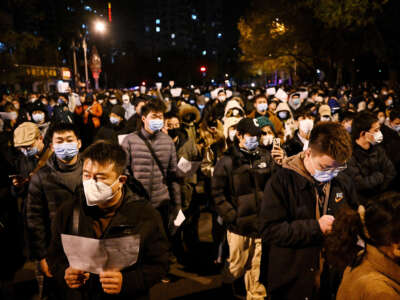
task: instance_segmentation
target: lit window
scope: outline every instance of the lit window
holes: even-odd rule
[[[82,24],[82,29],[85,29],[86,28],[86,24]]]
[[[156,19],[155,22],[156,24],[160,24],[160,19]]]
[[[157,62],[161,62],[161,57],[157,57]]]
[[[160,32],[160,27],[158,26],[156,26],[156,32]]]
[[[171,39],[175,39],[175,33],[172,33],[171,35]]]
[[[192,14],[191,16],[192,20],[196,20],[197,19],[197,15],[196,14]]]
[[[218,38],[222,38],[222,33],[218,33],[217,36]]]
[[[158,72],[158,77],[161,78],[162,78],[163,75],[162,72]]]
[[[202,54],[204,57],[207,53],[207,51],[205,50],[204,51],[203,49]]]

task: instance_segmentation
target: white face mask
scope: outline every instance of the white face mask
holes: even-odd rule
[[[115,99],[111,99],[109,102],[113,105],[117,104],[117,100]]]
[[[236,135],[237,130],[233,130],[229,131],[229,139],[232,141],[234,141],[234,139]]]
[[[83,180],[83,184],[86,201],[88,206],[92,206],[108,202],[108,201],[114,197],[116,193],[113,194],[112,189],[113,186],[119,181],[118,179],[110,186],[106,184],[101,182],[97,182],[93,179],[88,179],[90,180]]]
[[[299,122],[299,128],[303,133],[308,134],[310,133],[313,128],[313,124],[314,124],[313,120],[309,119],[304,119]]]
[[[384,123],[386,119],[385,117],[379,117],[379,124],[382,124],[380,125],[384,124]]]
[[[381,143],[383,140],[383,135],[381,131],[380,130],[378,131],[373,134],[372,134],[369,132],[367,132],[368,134],[373,135],[374,140],[375,141],[370,143],[373,145],[375,145]]]
[[[264,146],[268,146],[272,144],[273,143],[274,135],[270,134],[268,134],[262,137],[262,143]]]

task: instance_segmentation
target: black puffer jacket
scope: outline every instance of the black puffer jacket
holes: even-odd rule
[[[303,143],[298,136],[298,131],[296,131],[293,137],[284,144],[283,147],[286,152],[288,157],[295,155],[303,151],[304,145]]]
[[[354,185],[360,196],[360,200],[363,201],[386,191],[396,175],[396,171],[391,161],[390,161],[381,145],[372,146],[367,150],[365,150],[355,143],[353,150],[353,154],[347,165],[348,166],[345,172],[352,178]]]
[[[79,216],[78,235],[83,237],[96,238],[92,223],[102,214],[97,206],[87,207],[82,185],[77,190],[74,201],[65,203],[60,209],[55,218],[53,230],[53,237],[47,258],[50,269],[60,286],[65,288],[65,300],[106,300],[117,299],[121,300],[136,299],[149,299],[149,289],[165,275],[168,269],[168,253],[169,245],[163,227],[160,215],[147,201],[143,201],[128,188],[124,186],[122,203],[115,213],[102,237],[104,239],[140,234],[140,245],[138,257],[136,263],[121,271],[123,277],[121,294],[117,295],[110,295],[103,292],[98,275],[91,273],[89,279],[81,289],[71,289],[66,286],[64,278],[65,271],[69,264],[63,250],[61,239],[61,234],[77,234],[72,232],[73,211],[76,204],[79,208]]]
[[[74,166],[70,167],[62,164],[54,154],[48,160],[46,165],[33,175],[29,187],[26,208],[26,220],[30,250],[30,254],[33,259],[41,259],[46,256],[47,249],[51,238],[51,223],[55,216],[57,209],[66,201],[73,199],[76,187],[81,183],[82,167],[82,162],[79,160]]]
[[[240,235],[258,237],[258,229],[257,214],[265,185],[271,174],[275,168],[275,164],[269,152],[264,148],[259,148],[253,153],[242,151],[237,145],[233,145],[225,155],[217,162],[212,179],[212,194],[218,214],[222,217],[229,230]]]
[[[380,127],[384,138],[382,144],[388,157],[392,162],[395,167],[397,174],[396,178],[393,182],[393,187],[398,191],[400,191],[400,133],[396,132],[396,131],[389,127],[384,125],[384,126]]]

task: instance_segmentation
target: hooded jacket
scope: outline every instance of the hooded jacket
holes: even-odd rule
[[[57,209],[65,202],[73,199],[76,187],[81,183],[82,169],[82,163],[80,158],[74,166],[66,166],[56,158],[54,153],[48,160],[45,166],[33,175],[29,187],[26,208],[26,218],[28,238],[30,247],[31,258],[39,260],[45,257],[47,252],[51,237],[51,224],[54,219]]]
[[[318,211],[321,216],[325,214],[335,215],[339,207],[346,203],[355,209],[358,205],[357,195],[350,180],[344,174],[340,174],[330,182],[330,187],[329,191],[314,180],[304,166],[304,151],[285,160],[282,168],[275,173],[269,181],[265,189],[263,199],[260,206],[259,215],[260,234],[266,247],[264,256],[261,265],[261,275],[267,286],[267,290],[279,299],[311,299],[317,276],[319,276],[320,268],[320,254],[324,238],[317,219]],[[318,197],[324,197],[316,190],[325,191],[323,210],[317,205]]]
[[[124,185],[122,202],[112,217],[108,226],[103,234],[102,239],[121,237],[131,235],[140,235],[139,251],[136,263],[126,268],[121,271],[123,277],[121,293],[117,295],[110,295],[103,292],[98,275],[91,273],[88,280],[82,288],[74,289],[67,287],[64,279],[65,271],[69,265],[67,258],[64,253],[61,241],[61,234],[72,234],[89,238],[96,238],[96,233],[92,224],[100,219],[103,212],[96,206],[87,206],[82,185],[77,190],[73,201],[67,202],[61,207],[54,220],[54,229],[52,241],[46,258],[50,269],[62,290],[66,300],[87,300],[136,299],[140,300],[149,299],[149,289],[165,275],[168,269],[168,243],[159,213],[147,202],[142,200],[128,188]],[[79,210],[78,232],[73,232],[73,211],[75,207]]]
[[[230,231],[245,236],[258,237],[258,225],[257,214],[265,185],[275,168],[275,164],[269,152],[264,148],[258,148],[253,152],[248,152],[239,149],[238,145],[234,144],[216,164],[212,180],[212,194],[218,214],[222,217],[225,223]]]
[[[354,268],[348,267],[343,275],[343,279],[339,288],[336,300],[372,300],[381,299],[400,300],[400,266],[386,256],[375,247],[367,244],[366,253],[360,265]]]

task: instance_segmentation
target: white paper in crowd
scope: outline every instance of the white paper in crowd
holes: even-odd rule
[[[15,120],[17,117],[17,113],[15,112],[0,112],[0,118],[4,120]]]
[[[156,84],[155,84],[157,89],[160,90],[162,87],[162,82],[156,82]]]
[[[201,94],[200,89],[199,90],[198,88],[194,90],[194,93],[198,95],[200,95]]]
[[[174,225],[177,227],[179,227],[183,222],[186,218],[185,217],[181,209],[180,209],[176,218],[174,221]]]
[[[276,98],[282,101],[287,102],[288,98],[288,94],[282,89],[281,88],[279,89],[278,90],[275,95]]]
[[[216,99],[220,90],[223,90],[223,88],[218,88],[216,89],[215,89],[212,91],[210,93],[212,99]]]
[[[187,173],[191,170],[192,166],[191,162],[187,160],[183,157],[182,156],[177,165],[177,166],[182,172]]]
[[[300,96],[300,99],[307,99],[308,97],[308,91],[301,91],[299,92]]]
[[[77,106],[81,106],[81,103],[79,99],[79,95],[75,93],[71,93],[68,98],[69,99],[68,104],[68,108],[70,112],[74,112],[76,107]]]
[[[69,84],[69,82],[63,81],[61,81],[61,80],[57,82],[57,91],[60,93],[68,93],[69,89],[70,89]]]
[[[118,135],[118,142],[121,146],[123,142],[123,141],[128,134],[124,134],[122,135]]]
[[[170,90],[172,97],[180,97],[182,92],[182,88],[174,88]]]
[[[114,269],[121,270],[130,266],[131,266],[137,262],[140,246],[140,235],[131,235],[118,238],[104,239],[96,239],[71,235],[65,234],[61,234],[61,238],[64,252],[67,257],[70,266],[73,268],[92,273],[97,274],[107,270]]]
[[[146,87],[144,86],[140,86],[140,92],[141,94],[145,94],[146,92]]]
[[[233,95],[233,92],[230,90],[226,90],[226,97],[229,98]]]
[[[272,96],[276,94],[276,88],[274,87],[270,87],[272,88],[268,88],[266,92],[267,96],[273,95]]]

